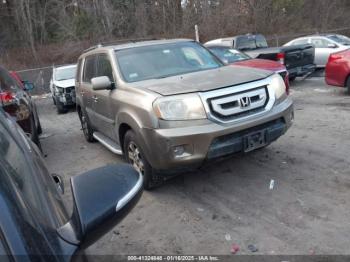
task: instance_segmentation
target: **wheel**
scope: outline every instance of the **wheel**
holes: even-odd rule
[[[346,84],[347,92],[348,95],[350,95],[350,77],[349,77]]]
[[[63,114],[68,112],[67,108],[60,102],[58,101],[56,101],[56,106],[58,115],[59,114]]]
[[[34,116],[32,116],[31,123],[31,137],[30,137],[33,142],[37,145],[40,150],[41,152],[42,150],[42,149],[40,141],[39,136],[35,123]]]
[[[296,80],[296,76],[292,76],[294,77],[290,77],[289,80],[291,82],[292,82]]]
[[[41,122],[40,121],[39,117],[36,119],[38,119],[38,123],[37,130],[38,135],[41,135],[43,131],[42,130]]]
[[[64,114],[68,112],[68,110],[60,101],[56,101],[56,105],[57,113],[60,114]]]
[[[79,112],[79,116],[82,128],[82,130],[84,134],[85,139],[90,143],[95,142],[95,140],[93,136],[93,130],[90,125],[88,118],[85,113],[81,110]]]
[[[123,148],[125,157],[128,163],[130,163],[137,171],[143,175],[144,183],[144,189],[148,190],[152,189],[161,185],[163,181],[162,177],[156,175],[154,170],[149,163],[146,158],[141,148],[137,138],[135,134],[131,129],[126,134],[124,140],[124,144]]]

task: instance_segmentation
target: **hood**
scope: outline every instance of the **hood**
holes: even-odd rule
[[[232,64],[242,66],[256,68],[273,71],[275,72],[283,70],[286,70],[285,66],[276,61],[261,59],[248,59],[250,60],[239,61]]]
[[[65,88],[70,87],[74,87],[75,85],[75,79],[73,78],[74,79],[70,79],[58,81],[56,79],[56,82],[55,80],[53,84],[58,87]]]
[[[272,75],[272,72],[258,69],[247,69],[246,67],[236,66],[224,66],[217,69],[208,70],[192,73],[175,76],[162,79],[153,80],[149,80],[133,83],[131,85],[137,88],[145,88],[164,96],[189,93],[198,92],[203,92],[217,89],[246,83],[260,80]]]

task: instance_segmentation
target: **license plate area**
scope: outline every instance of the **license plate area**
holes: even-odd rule
[[[253,151],[266,145],[266,130],[261,130],[244,136],[244,152],[247,153]]]

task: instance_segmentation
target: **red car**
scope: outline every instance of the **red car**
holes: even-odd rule
[[[223,62],[226,64],[232,64],[236,65],[249,67],[262,69],[272,71],[279,73],[284,80],[286,85],[287,93],[289,93],[289,77],[288,72],[285,66],[283,65],[284,61],[278,62],[270,60],[260,59],[253,59],[249,56],[237,50],[228,47],[211,45],[206,45],[207,48],[216,56]]]
[[[328,62],[326,66],[326,83],[329,85],[343,87],[347,88],[347,93],[350,94],[350,49],[330,55]]]

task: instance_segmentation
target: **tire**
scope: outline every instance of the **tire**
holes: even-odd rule
[[[296,80],[296,76],[292,76],[294,77],[290,77],[289,80],[291,82],[292,82]]]
[[[350,75],[347,80],[346,87],[347,90],[346,91],[347,94],[350,95]]]
[[[56,106],[58,115],[59,114],[64,114],[68,112],[68,110],[61,102],[57,101],[56,102]]]
[[[161,176],[157,176],[154,170],[151,166],[147,160],[138,140],[133,130],[128,130],[124,138],[124,142],[123,149],[125,157],[128,163],[130,163],[137,171],[143,175],[144,183],[144,189],[149,190],[158,187],[162,184],[164,180]]]
[[[31,139],[37,146],[40,150],[42,153],[42,149],[40,141],[39,136],[36,125],[35,124],[34,116],[32,116],[31,123]]]
[[[95,140],[93,136],[93,129],[92,129],[88,118],[86,114],[81,109],[79,112],[79,117],[81,124],[83,133],[86,140],[86,141],[90,143],[95,142]]]
[[[41,135],[43,133],[41,123],[39,117],[37,117],[38,121],[37,131],[38,135]]]

